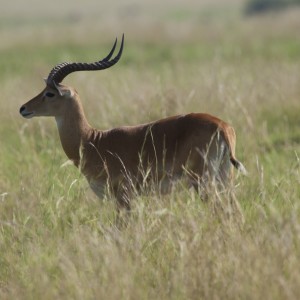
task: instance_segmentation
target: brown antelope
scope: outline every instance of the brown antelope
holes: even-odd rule
[[[111,59],[117,44],[116,40],[108,56],[101,60],[93,63],[62,63],[55,66],[51,71],[46,81],[46,86],[43,91],[20,108],[21,115],[26,118],[31,118],[37,116],[50,116],[55,117],[62,146],[67,156],[83,173],[92,189],[100,198],[103,194],[105,187],[109,186],[109,190],[116,196],[119,204],[129,207],[127,192],[128,188],[132,183],[137,186],[142,184],[146,176],[168,185],[184,174],[192,186],[199,187],[212,180],[226,186],[230,180],[233,166],[241,171],[246,172],[243,166],[235,157],[235,147],[236,139],[234,129],[225,122],[211,115],[202,113],[193,113],[169,117],[145,124],[134,126],[125,126],[104,131],[95,129],[90,126],[85,116],[79,96],[75,89],[61,84],[62,80],[70,73],[80,71],[102,70],[110,67],[118,62],[122,54],[124,42],[124,34],[119,51],[115,57]]]

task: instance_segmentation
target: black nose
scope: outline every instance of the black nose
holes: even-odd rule
[[[21,113],[25,110],[25,106],[22,106],[20,109],[20,114],[23,114]]]

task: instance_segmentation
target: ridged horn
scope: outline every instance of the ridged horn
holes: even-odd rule
[[[109,68],[118,62],[121,56],[123,51],[124,41],[124,35],[123,33],[120,49],[117,55],[112,59],[111,58],[115,50],[117,43],[117,38],[109,54],[103,59],[99,61],[91,63],[78,63],[74,62],[72,63],[68,62],[64,62],[57,65],[51,70],[46,81],[47,85],[55,87],[60,83],[61,83],[64,78],[71,73],[79,71],[92,71],[101,70]]]

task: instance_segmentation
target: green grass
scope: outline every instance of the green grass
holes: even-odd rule
[[[132,202],[132,212],[125,227],[118,228],[114,202],[109,195],[100,200],[95,197],[76,168],[68,164],[60,144],[54,120],[47,118],[25,120],[18,115],[19,107],[40,91],[44,85],[42,79],[56,63],[66,60],[92,60],[107,55],[116,34],[108,17],[99,29],[91,28],[91,20],[83,18],[79,23],[59,22],[49,13],[46,24],[39,24],[40,17],[12,21],[1,28],[3,43],[0,47],[1,90],[0,115],[0,299],[234,299],[298,299],[300,279],[300,142],[299,126],[300,96],[300,47],[298,39],[299,12],[287,12],[277,16],[276,25],[270,17],[244,20],[226,13],[214,21],[205,22],[199,17],[215,7],[200,6],[192,1],[182,12],[179,7],[164,6],[161,10],[157,2],[151,11],[159,10],[159,22],[150,22],[145,25],[143,20],[151,17],[144,8],[140,13],[143,18],[125,19],[126,46],[121,62],[110,70],[97,73],[84,72],[72,75],[64,81],[79,90],[87,117],[92,125],[104,129],[126,124],[132,125],[174,114],[195,111],[215,114],[233,125],[237,135],[237,156],[249,170],[249,177],[236,175],[234,187],[230,194],[218,195],[212,193],[208,202],[202,202],[197,194],[179,183],[171,194],[163,196],[151,189],[135,196]]]

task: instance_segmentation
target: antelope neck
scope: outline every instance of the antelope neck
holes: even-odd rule
[[[87,141],[89,134],[92,129],[88,123],[85,116],[81,105],[79,101],[75,101],[67,109],[64,114],[55,117],[57,125],[62,146],[68,158],[73,161],[73,162],[77,167],[80,162],[80,148],[83,143]]]

